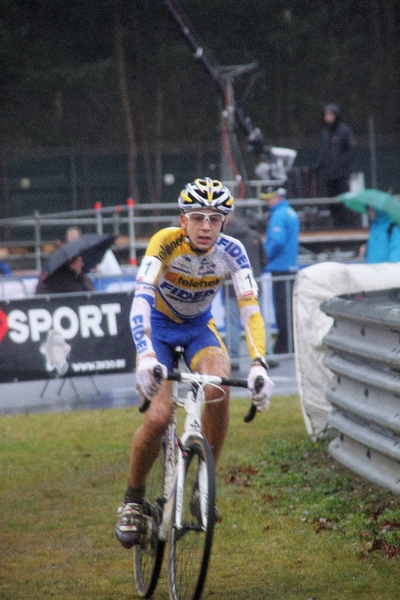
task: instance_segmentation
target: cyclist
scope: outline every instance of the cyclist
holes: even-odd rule
[[[252,399],[258,410],[267,409],[274,384],[268,376],[265,359],[266,343],[265,329],[257,298],[257,287],[245,248],[241,242],[222,233],[225,217],[233,211],[234,200],[229,189],[219,181],[207,178],[188,183],[179,196],[180,227],[168,227],[157,232],[150,241],[136,278],[136,289],[130,315],[130,322],[137,352],[136,382],[140,397],[153,399],[143,421],[134,435],[131,449],[128,485],[115,530],[118,539],[126,549],[139,543],[143,527],[142,506],[144,500],[146,476],[158,454],[161,442],[171,416],[171,387],[168,381],[156,382],[153,369],[159,364],[164,378],[173,367],[172,351],[178,344],[184,348],[184,359],[190,370],[229,378],[231,367],[229,357],[211,314],[211,304],[227,278],[231,278],[236,292],[247,343],[252,362],[247,381],[248,387],[252,392],[256,378],[261,374],[264,379],[263,389]],[[227,430],[229,418],[229,388],[225,388],[225,398],[220,402],[206,404],[204,414],[204,434],[212,448],[215,461],[218,460]],[[214,386],[207,386],[207,400],[215,399],[221,394]]]

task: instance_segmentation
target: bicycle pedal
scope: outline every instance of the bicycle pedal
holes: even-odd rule
[[[181,440],[179,438],[177,441],[179,449],[181,450],[183,458],[187,458],[188,457],[190,453],[190,449],[182,444]]]

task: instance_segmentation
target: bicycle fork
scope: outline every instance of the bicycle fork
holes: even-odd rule
[[[173,512],[176,489],[176,450],[177,446],[176,429],[176,408],[174,405],[170,423],[167,430],[166,437],[166,443],[164,451],[164,488],[163,495],[165,500],[159,532],[159,536],[160,540],[165,541],[167,540],[169,528],[171,521]]]
[[[186,472],[186,465],[185,461],[189,458],[192,451],[187,446],[187,442],[193,436],[204,438],[201,431],[200,418],[200,413],[204,400],[204,390],[201,386],[196,393],[192,390],[189,391],[185,402],[185,408],[187,413],[185,423],[184,432],[181,440],[178,440],[179,451],[177,465],[176,488],[175,526],[180,530],[182,526],[183,501]],[[202,528],[207,527],[207,471],[205,467],[204,461],[200,461],[200,465],[198,474],[198,478],[193,491],[195,494],[197,488],[199,495]]]

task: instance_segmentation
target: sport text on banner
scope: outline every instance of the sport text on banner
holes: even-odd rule
[[[119,373],[133,371],[135,360],[135,349],[129,324],[129,314],[134,292],[100,293],[96,292],[58,296],[35,297],[8,301],[0,301],[0,382],[18,381],[108,373]]]

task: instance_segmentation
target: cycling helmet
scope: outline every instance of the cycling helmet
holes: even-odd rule
[[[206,208],[214,209],[226,215],[232,212],[234,208],[234,199],[229,189],[219,181],[207,177],[203,179],[197,179],[193,182],[188,184],[181,193],[178,200],[179,206],[182,212],[186,212]]]

